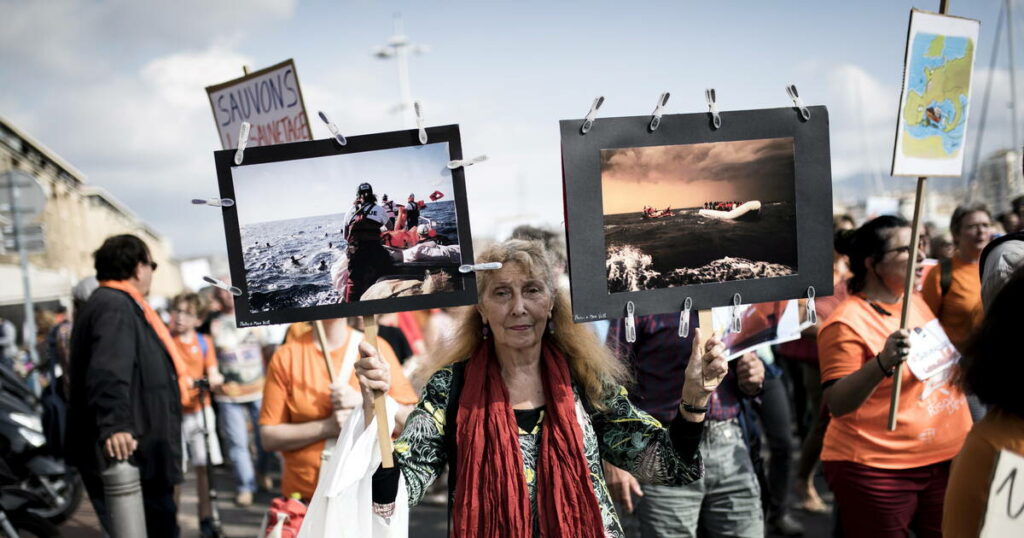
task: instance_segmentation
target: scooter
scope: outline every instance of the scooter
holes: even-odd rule
[[[18,479],[1,457],[0,459],[0,537],[7,538],[21,538],[34,537],[43,538],[60,537],[60,532],[56,526],[44,518],[34,513],[33,510],[45,507],[45,503],[43,499],[16,486]]]
[[[68,468],[62,460],[47,453],[42,424],[42,414],[39,400],[14,372],[0,365],[0,455],[6,463],[8,471],[15,477],[17,487],[43,501],[32,506],[31,511],[55,524],[62,523],[76,511],[82,499],[83,486],[76,473]]]

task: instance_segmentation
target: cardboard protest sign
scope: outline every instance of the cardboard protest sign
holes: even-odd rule
[[[458,125],[427,128],[428,144],[419,144],[418,129],[349,137],[344,147],[332,139],[245,149],[243,165],[234,165],[234,151],[215,151],[221,196],[236,202],[223,210],[232,283],[243,292],[235,301],[239,327],[476,304],[475,275],[458,271],[461,263],[472,263],[473,257],[463,168],[448,169],[448,161],[463,158]]]
[[[990,487],[987,508],[979,538],[1000,538],[1012,536],[1024,536],[1024,456],[1002,449],[998,455]]]
[[[979,21],[915,10],[911,11],[905,57],[905,64],[891,173],[900,176],[961,176],[966,143],[973,68],[980,24]]]
[[[813,285],[819,297],[832,294],[832,202],[827,109],[811,106],[809,120],[803,122],[793,108],[722,112],[720,129],[710,128],[707,114],[664,115],[657,131],[649,131],[650,116],[598,118],[587,134],[581,134],[582,119],[560,122],[571,286],[574,320],[581,322],[625,316],[627,303],[634,302],[636,316],[681,311],[688,297],[696,310],[732,304],[737,293],[745,305],[804,297]]]
[[[224,149],[236,149],[241,124],[246,121],[251,124],[247,147],[265,146],[313,139],[293,60],[289,59],[273,66],[254,72],[242,77],[206,88],[217,126],[220,139]]]

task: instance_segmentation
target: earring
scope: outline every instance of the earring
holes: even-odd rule
[[[555,333],[554,325],[553,320],[549,318],[548,322],[547,323],[547,331],[549,335],[554,335]]]
[[[485,341],[489,338],[489,334],[490,330],[489,331],[489,326],[485,324],[482,328],[482,337]]]

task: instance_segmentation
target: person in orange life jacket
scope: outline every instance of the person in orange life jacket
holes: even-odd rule
[[[376,282],[377,278],[387,273],[393,264],[381,240],[381,230],[388,219],[386,211],[378,204],[371,185],[367,183],[363,183],[358,186],[356,203],[345,215],[345,230],[348,249],[350,274],[349,279],[349,288],[345,302],[358,301],[364,292]]]
[[[196,473],[196,484],[198,496],[200,526],[207,527],[212,525],[207,465],[220,465],[223,460],[216,432],[216,421],[208,392],[203,401],[199,401],[199,389],[192,389],[192,405],[183,406],[182,433],[188,454]],[[171,301],[169,329],[181,354],[185,360],[190,377],[194,379],[207,378],[211,389],[217,389],[224,382],[218,368],[215,349],[210,337],[196,333],[196,329],[204,319],[206,307],[198,294],[187,292],[175,296]],[[204,432],[204,416],[208,430]]]
[[[146,300],[157,265],[144,242],[133,234],[109,237],[94,254],[96,276],[100,283],[76,317],[71,337],[70,388],[66,442],[67,461],[78,468],[99,520],[107,532],[113,530],[101,473],[111,460],[132,460],[139,468],[148,537],[178,537],[177,510],[173,496],[174,486],[182,481],[181,432],[182,403],[188,403],[187,387],[191,386],[184,363],[166,326]]]
[[[414,193],[411,193],[408,198],[408,202],[406,206],[406,212],[407,216],[406,225],[406,229],[413,230],[419,223],[419,219],[420,209],[418,203],[416,202]]]

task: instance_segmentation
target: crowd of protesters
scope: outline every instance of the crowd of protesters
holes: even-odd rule
[[[909,222],[887,215],[858,224],[845,214],[835,217],[834,296],[817,298],[818,323],[790,342],[761,348],[729,363],[717,385],[690,386],[692,356],[717,365],[722,351],[716,340],[697,350],[695,330],[680,338],[678,313],[637,318],[635,341],[627,342],[621,323],[574,325],[568,315],[564,249],[557,234],[529,226],[484,253],[512,268],[479,278],[480,306],[383,316],[378,350],[367,345],[356,320],[323,320],[323,343],[305,322],[286,328],[238,328],[231,294],[215,287],[176,295],[157,311],[146,300],[156,266],[144,242],[133,236],[110,237],[94,254],[97,275],[75,286],[73,309],[38,314],[40,362],[32,368],[16,360],[12,323],[0,321],[0,359],[38,381],[38,390],[62,401],[68,416],[47,427],[80,473],[103,528],[111,527],[100,473],[111,460],[130,460],[140,468],[149,536],[177,536],[178,486],[191,468],[196,474],[202,532],[212,531],[207,467],[228,463],[235,476],[234,503],[248,507],[259,489],[308,502],[313,497],[320,470],[350,413],[381,388],[401,406],[395,430],[398,468],[374,478],[376,509],[385,511],[400,471],[414,501],[438,496],[453,504],[452,523],[468,531],[511,524],[537,536],[571,520],[576,533],[655,536],[727,536],[802,535],[799,512],[832,513],[836,536],[976,536],[984,510],[991,467],[1000,448],[1024,454],[1024,413],[1015,383],[1022,368],[1011,340],[1024,298],[1024,202],[1021,196],[1009,212],[994,217],[984,205],[963,205],[953,212],[947,237],[934,223],[923,227],[918,252],[911,252]],[[910,332],[935,322],[962,356],[958,366],[922,380],[904,369],[897,427],[888,432],[887,417],[895,372],[912,352]],[[492,391],[505,394],[509,407],[457,420],[460,429],[449,443],[446,431],[451,380],[454,371],[474,383],[461,390],[458,411],[481,405]],[[508,447],[506,417],[518,432],[521,457],[495,452],[482,466],[469,463],[482,442]],[[589,422],[564,421],[572,407],[562,397],[571,385],[588,410]],[[566,436],[582,426],[583,444],[550,445],[540,434],[545,426]],[[904,297],[904,279],[913,255],[919,269],[913,295]],[[592,477],[585,485],[546,481],[543,473]],[[522,488],[494,483],[494,476],[512,476],[525,471]],[[516,509],[489,504],[495,490],[516,500]],[[538,499],[558,499],[565,519],[543,508]],[[911,302],[909,330],[899,329],[903,302]],[[516,319],[529,319],[530,331],[519,330]]]

